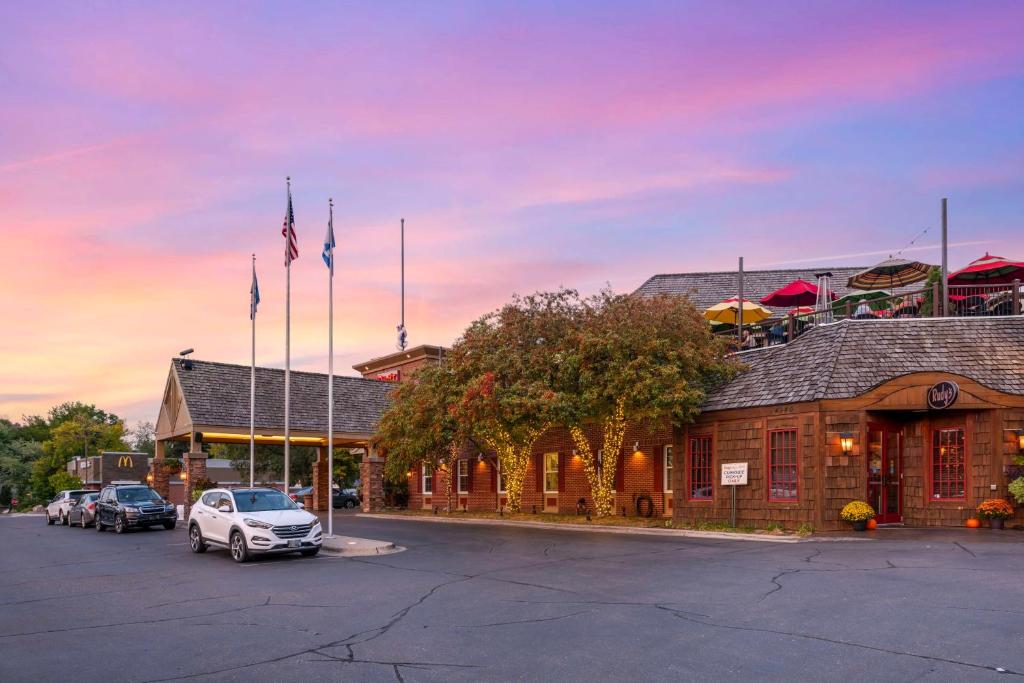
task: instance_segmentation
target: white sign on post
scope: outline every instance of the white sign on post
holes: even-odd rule
[[[722,468],[721,485],[726,486],[747,485],[748,481],[748,462],[738,462],[736,463],[722,463]]]

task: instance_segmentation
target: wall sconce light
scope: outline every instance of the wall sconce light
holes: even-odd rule
[[[640,450],[640,446],[639,441],[635,441],[634,446],[634,451],[633,455],[636,457],[641,457],[645,454]]]
[[[1018,439],[1018,452],[1024,455],[1024,429],[1016,429],[1015,432]]]
[[[183,481],[187,480],[187,472],[183,469],[179,474],[179,478]]]
[[[840,442],[841,450],[844,456],[848,456],[852,453],[854,434],[849,432],[840,433]]]
[[[479,463],[481,463],[485,460],[484,459],[483,453],[478,453],[478,457],[477,459]]]
[[[572,451],[572,455],[573,457],[577,457],[578,455],[577,449],[573,447]]]
[[[147,482],[151,483],[154,481],[154,477],[152,473],[146,474],[146,478]]]

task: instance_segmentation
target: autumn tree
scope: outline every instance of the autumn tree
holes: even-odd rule
[[[473,322],[448,353],[446,361],[463,393],[457,407],[457,420],[478,441],[496,453],[506,485],[509,509],[520,511],[524,479],[536,439],[555,422],[560,413],[557,393],[552,389],[563,381],[565,342],[570,338],[581,310],[580,298],[574,290],[564,289],[514,298],[511,303]]]
[[[382,416],[378,429],[378,443],[386,453],[385,477],[393,482],[399,482],[406,478],[408,472],[422,465],[447,473],[447,510],[453,510],[453,483],[456,463],[461,447],[470,437],[465,423],[461,422],[458,407],[465,389],[446,363],[420,367],[410,379],[400,385],[392,392],[390,405]]]
[[[627,426],[635,422],[669,419],[676,426],[691,422],[699,412],[709,386],[731,375],[735,370],[721,341],[712,335],[702,315],[686,297],[618,295],[606,290],[586,301],[580,322],[574,328],[574,336],[561,352],[561,372],[558,377],[558,405],[586,471],[598,516],[613,513],[615,473]],[[582,427],[594,422],[601,426],[600,461]]]

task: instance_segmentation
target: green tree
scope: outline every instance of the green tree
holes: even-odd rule
[[[554,387],[561,383],[561,376],[566,370],[564,348],[566,339],[572,338],[581,312],[581,302],[575,290],[563,289],[514,298],[512,302],[472,323],[446,356],[446,362],[463,394],[455,412],[456,419],[475,439],[497,454],[507,488],[509,508],[514,512],[520,509],[523,484],[535,441],[562,413]]]
[[[932,317],[941,313],[937,304],[941,303],[941,299],[936,302],[934,294],[934,285],[941,283],[941,269],[938,267],[932,267],[929,271],[928,276],[923,285],[924,290],[925,289],[921,306],[921,317]]]
[[[124,441],[124,425],[114,416],[81,404],[63,404],[50,412],[52,417],[57,410],[56,425],[51,427],[50,438],[43,445],[43,456],[32,464],[31,487],[36,501],[47,500],[53,496],[55,491],[50,482],[51,476],[66,469],[66,464],[73,457],[98,455],[103,451],[125,451],[130,448]],[[65,410],[68,405],[73,408]]]
[[[643,297],[605,291],[586,301],[580,324],[575,327],[575,336],[565,340],[557,406],[563,411],[561,417],[568,427],[590,483],[597,516],[613,514],[615,473],[628,424],[669,419],[676,427],[690,422],[698,415],[708,387],[732,375],[738,366],[727,357],[725,343],[711,333],[702,315],[686,297],[667,296]],[[582,427],[590,422],[601,425],[600,461]]]
[[[149,421],[140,421],[133,427],[126,432],[126,439],[134,452],[145,453],[152,457],[155,453],[155,427],[153,423]]]
[[[408,472],[422,465],[428,466],[436,472],[447,472],[447,510],[453,509],[452,475],[461,447],[470,436],[464,422],[460,421],[458,407],[464,393],[464,388],[446,363],[421,367],[415,375],[393,391],[389,407],[382,416],[378,429],[378,442],[386,453],[385,475],[390,482],[398,483],[405,479]]]
[[[55,493],[59,491],[73,489],[81,489],[83,484],[80,478],[71,474],[64,470],[55,473],[49,477],[49,484]]]
[[[255,482],[260,483],[283,480],[283,447],[277,445],[257,444],[255,450]],[[246,484],[249,479],[250,457],[248,444],[209,444],[208,451],[210,457],[230,460],[233,467],[238,470],[242,481]],[[315,447],[293,445],[290,450],[290,482],[310,482],[313,465],[317,458],[317,451]]]

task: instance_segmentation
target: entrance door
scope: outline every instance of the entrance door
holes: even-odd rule
[[[867,461],[868,475],[867,501],[877,512],[876,521],[881,524],[902,522],[902,483],[903,477],[902,454],[902,430],[884,424],[869,424]]]

